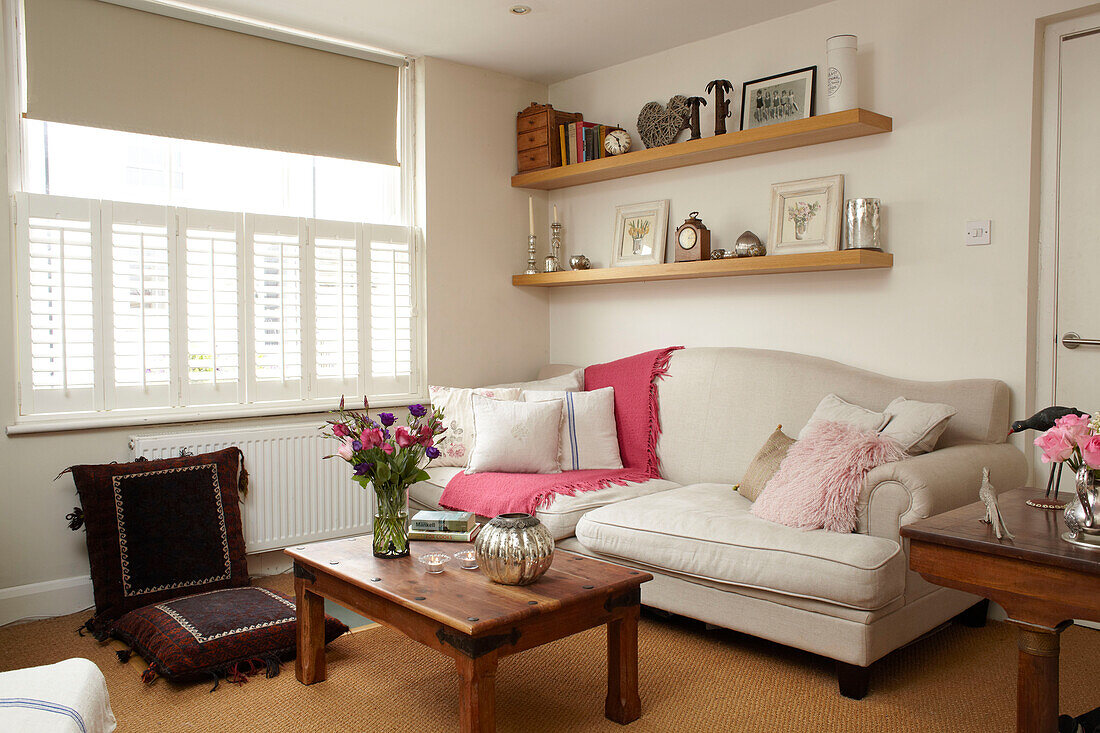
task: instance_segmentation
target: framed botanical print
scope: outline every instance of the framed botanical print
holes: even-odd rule
[[[744,83],[742,89],[741,130],[747,130],[777,123],[808,118],[815,114],[816,66],[813,66]]]
[[[839,249],[841,228],[841,214],[843,198],[843,174],[776,184],[772,188],[771,215],[769,233],[769,250],[774,254],[831,251]]]
[[[611,260],[611,267],[664,263],[669,205],[669,200],[655,201],[616,207],[614,230],[615,236]]]

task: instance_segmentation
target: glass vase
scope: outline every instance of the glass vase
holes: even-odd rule
[[[376,557],[387,558],[405,557],[409,555],[409,531],[408,486],[386,486],[384,487],[375,487],[376,505],[373,527],[373,553]]]

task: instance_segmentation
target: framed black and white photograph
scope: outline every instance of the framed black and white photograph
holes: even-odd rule
[[[614,243],[611,260],[611,267],[663,263],[665,255],[669,206],[669,200],[655,201],[616,207],[614,231]]]
[[[844,199],[843,186],[843,175],[837,175],[782,183],[773,185],[768,250],[773,254],[785,254],[832,251],[838,250],[840,243],[842,203]]]
[[[817,66],[813,66],[744,83],[742,89],[741,130],[747,130],[777,123],[808,118],[815,113],[815,99]]]

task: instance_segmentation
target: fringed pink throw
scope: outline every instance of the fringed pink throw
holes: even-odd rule
[[[902,459],[907,455],[902,447],[892,439],[874,432],[865,432],[846,424],[829,421],[819,421],[811,425],[804,436],[792,445],[776,473],[769,481],[750,510],[757,517],[800,529],[822,529],[849,534],[856,529],[858,496],[867,472],[877,466]]]
[[[660,430],[656,381],[666,373],[671,355],[678,347],[671,347],[588,367],[585,371],[585,389],[590,391],[610,386],[614,388],[617,432],[623,469],[570,471],[555,474],[459,473],[449,481],[440,499],[441,506],[491,517],[510,512],[534,513],[538,508],[549,503],[555,495],[566,495],[660,477],[656,448]]]

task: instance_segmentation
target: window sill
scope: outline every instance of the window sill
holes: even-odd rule
[[[289,403],[212,406],[147,410],[120,410],[105,412],[60,413],[17,417],[15,423],[6,427],[7,436],[15,435],[135,426],[155,426],[231,419],[284,416],[329,412],[338,409],[339,399]],[[371,409],[387,407],[401,407],[418,402],[429,403],[428,397],[381,397],[370,403]]]

